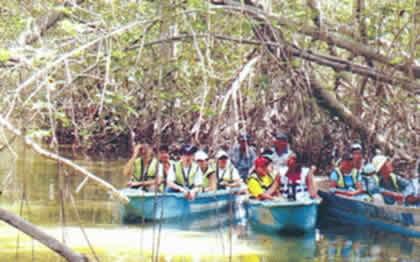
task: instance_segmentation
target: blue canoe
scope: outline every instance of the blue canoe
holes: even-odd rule
[[[267,231],[296,233],[303,233],[313,231],[315,228],[317,220],[318,208],[321,201],[319,200],[295,201],[288,201],[284,200],[280,201],[258,200],[249,200],[248,204],[248,220],[250,224],[258,229],[261,229]]]
[[[374,203],[343,196],[338,196],[326,190],[325,183],[324,186],[317,186],[321,189],[317,192],[323,199],[320,209],[320,217],[324,220],[330,221],[341,224],[363,226],[371,227],[376,230],[400,234],[412,237],[420,237],[420,208],[397,205],[375,204]]]
[[[161,193],[147,192],[137,189],[126,188],[119,191],[124,195],[128,197],[130,201],[126,204],[122,204],[121,209],[121,215],[124,222],[135,222],[143,220],[150,221],[166,220],[168,221],[187,218],[192,218],[211,215],[218,215],[231,210],[236,207],[239,195],[235,194],[235,190],[219,190],[215,192],[203,193],[197,194],[196,199],[192,200],[186,199],[183,193]]]

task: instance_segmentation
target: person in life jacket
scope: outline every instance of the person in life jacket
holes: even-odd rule
[[[386,204],[393,204],[396,202],[400,204],[404,203],[408,205],[415,202],[417,200],[414,196],[414,188],[410,181],[404,178],[393,173],[393,168],[391,159],[383,155],[376,155],[372,160],[372,164],[375,166],[377,174],[375,176],[376,184],[379,188],[378,190],[382,195]]]
[[[339,167],[336,167],[332,172],[329,177],[329,190],[334,193],[339,195],[343,195],[351,197],[359,196],[362,197],[362,194],[365,194],[362,178],[360,173],[357,169],[353,168],[353,162],[352,156],[349,152],[344,153],[342,158],[339,162]]]
[[[254,162],[257,157],[256,151],[254,147],[249,144],[250,137],[247,135],[240,135],[238,138],[238,143],[233,146],[229,154],[230,155],[230,159],[232,163],[238,171],[240,176],[243,181],[246,181],[254,164]]]
[[[162,192],[165,190],[167,182],[167,178],[169,171],[172,166],[173,162],[170,158],[169,153],[169,149],[167,145],[160,145],[157,157],[159,162],[159,164],[158,169],[159,167],[158,173],[163,175],[162,176],[161,182],[160,184],[159,191]]]
[[[220,189],[224,189],[232,187],[240,187],[242,184],[242,182],[238,171],[229,160],[228,154],[223,150],[219,150],[216,155],[216,161],[215,172],[209,176],[209,191],[215,191]]]
[[[187,199],[194,200],[197,193],[201,191],[201,189],[203,182],[203,176],[200,168],[194,160],[194,155],[197,149],[194,145],[186,144],[181,148],[180,152],[181,156],[180,160],[174,163],[170,169],[168,174],[167,181],[167,192],[183,192]]]
[[[363,153],[362,146],[358,143],[353,143],[351,146],[351,151],[353,164],[353,168],[357,169],[359,171],[357,172],[362,172],[363,164]]]
[[[269,190],[272,185],[274,180],[269,171],[268,167],[271,162],[267,157],[259,156],[254,163],[254,168],[251,174],[248,179],[248,190],[251,198],[255,198],[261,200],[274,200],[275,190]]]
[[[301,201],[311,199],[320,199],[317,193],[317,189],[313,180],[313,173],[315,172],[315,168],[304,167],[304,164],[307,162],[304,154],[300,153],[291,153],[287,160],[287,169],[282,173],[276,177],[275,181],[272,187],[272,190],[279,191],[283,198],[294,201]]]
[[[413,197],[417,198],[413,201],[413,204],[417,206],[418,207],[420,207],[420,183],[419,179],[420,175],[420,159],[418,159],[417,162],[412,179],[411,179],[413,187]]]
[[[126,164],[123,169],[123,174],[126,176],[131,176],[131,181],[126,185],[133,188],[141,188],[146,191],[159,191],[159,185],[163,176],[162,172],[159,172],[158,165],[158,161],[153,155],[153,150],[149,144],[140,144],[135,146],[132,156]]]
[[[293,153],[293,151],[289,148],[288,137],[285,133],[276,133],[278,134],[274,134],[274,146],[272,150],[273,152],[271,158],[273,162],[274,168],[276,170],[284,169],[287,165],[287,160],[289,156],[289,155]]]
[[[205,151],[200,150],[195,153],[195,160],[198,164],[200,168],[203,175],[203,182],[202,186],[204,192],[208,192],[211,191],[209,185],[209,176],[213,174],[215,171],[215,163],[209,161],[208,155]]]

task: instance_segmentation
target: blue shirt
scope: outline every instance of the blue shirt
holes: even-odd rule
[[[239,144],[235,144],[232,148],[230,152],[230,159],[235,168],[237,169],[241,178],[245,180],[248,176],[250,170],[253,166],[256,159],[256,152],[254,148],[250,146],[248,146],[247,150],[248,151],[243,154],[241,154],[240,150],[240,146]]]
[[[355,183],[353,179],[352,172],[351,170],[348,174],[343,174],[344,186],[344,188],[338,187],[338,184],[336,188],[330,188],[331,191],[334,191],[338,189],[340,190],[351,191],[356,191],[357,189],[356,185],[357,184],[357,183],[362,182],[362,177],[359,171],[357,174],[356,178],[356,184]],[[333,181],[338,182],[339,178],[339,176],[336,171],[337,170],[333,170],[329,177],[330,181]]]
[[[398,194],[399,193],[402,193],[404,200],[407,196],[415,194],[414,193],[414,188],[410,181],[400,176],[396,175],[395,175],[397,179],[396,179],[399,190]],[[376,189],[380,192],[382,192],[385,190],[390,191],[397,192],[392,181],[390,177],[390,180],[389,178],[387,183],[386,184],[380,176],[379,186],[378,184],[376,184],[379,189]],[[396,201],[393,197],[386,195],[382,194],[384,199],[385,203],[391,205],[395,203]]]

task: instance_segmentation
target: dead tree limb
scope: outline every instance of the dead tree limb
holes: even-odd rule
[[[107,182],[99,178],[90,172],[83,168],[77,165],[70,160],[50,152],[42,148],[28,137],[24,136],[24,134],[12,125],[7,120],[0,116],[0,125],[2,126],[17,136],[23,139],[24,143],[32,148],[36,152],[45,157],[49,159],[54,160],[67,166],[77,171],[76,173],[88,177],[92,181],[103,187],[107,190],[114,196],[124,203],[129,202],[128,198],[120,193],[117,189]]]
[[[39,229],[34,225],[18,216],[0,207],[0,219],[24,233],[30,236],[46,246],[70,262],[88,262],[89,260],[87,257],[76,252],[69,248]]]

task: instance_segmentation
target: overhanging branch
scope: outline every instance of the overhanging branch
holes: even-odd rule
[[[393,64],[393,58],[379,53],[376,49],[360,42],[345,38],[342,37],[325,27],[321,32],[317,27],[307,24],[300,24],[290,19],[285,18],[272,13],[268,13],[258,8],[248,5],[244,5],[239,2],[228,0],[223,0],[223,8],[240,12],[242,14],[246,14],[255,19],[261,21],[275,20],[279,26],[284,26],[302,34],[310,36],[315,40],[320,40],[344,49],[356,55],[365,57],[384,64],[403,72],[409,76],[411,71],[416,79],[420,79],[420,66],[403,64]]]
[[[306,60],[311,61],[320,65],[327,66],[337,71],[349,72],[370,78],[371,80],[382,82],[393,85],[399,85],[411,93],[420,94],[420,84],[407,78],[392,76],[379,72],[373,68],[354,63],[347,60],[336,57],[325,55],[317,54],[311,51],[307,51],[291,45],[285,45],[273,42],[244,39],[238,39],[222,35],[210,34],[196,34],[194,37],[198,38],[206,38],[211,37],[218,40],[236,42],[236,43],[254,45],[265,45],[274,47],[283,48],[288,53],[293,56],[302,58]],[[160,44],[165,42],[176,41],[191,40],[193,36],[192,34],[185,34],[157,40],[142,44],[144,46],[148,46]],[[141,47],[137,44],[126,48],[126,50],[131,50]]]

